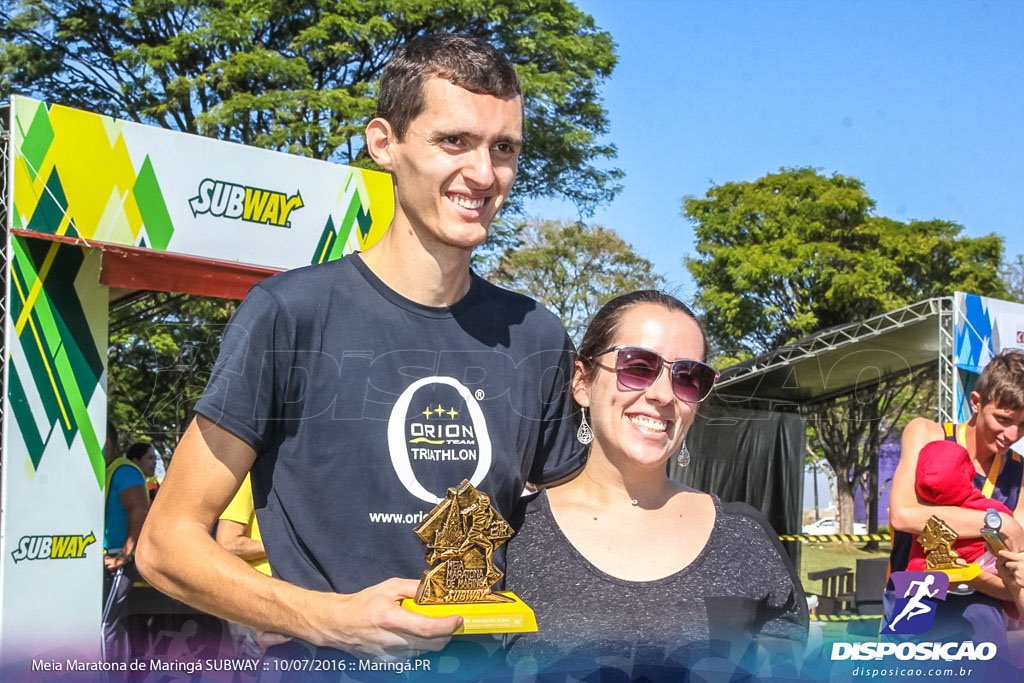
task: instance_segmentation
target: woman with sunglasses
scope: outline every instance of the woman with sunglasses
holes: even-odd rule
[[[590,456],[580,475],[568,483],[543,491],[530,501],[514,522],[520,530],[509,543],[506,585],[535,610],[539,632],[509,636],[507,657],[518,675],[594,670],[611,664],[633,678],[643,675],[655,678],[679,668],[701,668],[700,659],[723,655],[754,668],[757,648],[751,647],[754,637],[805,641],[808,625],[806,602],[795,573],[769,525],[757,511],[743,504],[724,504],[717,498],[669,480],[665,463],[674,456],[685,466],[690,458],[683,441],[701,402],[710,392],[719,373],[705,363],[707,349],[703,331],[687,305],[658,291],[638,291],[610,300],[594,317],[580,345],[571,390],[583,413],[577,437],[590,445]]]

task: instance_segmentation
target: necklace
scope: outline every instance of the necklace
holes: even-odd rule
[[[604,490],[605,486],[595,481],[588,471],[585,468],[582,476],[591,482],[595,486],[599,488]],[[634,497],[630,497],[630,502],[633,507],[638,506],[639,502],[638,498]]]

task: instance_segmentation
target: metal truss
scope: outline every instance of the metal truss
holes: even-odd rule
[[[725,369],[716,385],[716,392],[755,375],[779,368],[800,360],[812,357],[820,353],[834,350],[939,316],[945,310],[951,318],[953,305],[952,297],[938,297],[919,302],[866,320],[830,328],[790,344]],[[952,337],[946,357],[950,366],[952,362]],[[946,329],[952,334],[951,324]],[[945,355],[940,350],[940,359]]]
[[[713,393],[708,400],[715,405],[733,408],[745,409],[771,413],[781,412],[796,413],[801,411],[802,404],[791,400],[775,399],[752,396],[737,397],[737,396]]]
[[[955,327],[954,302],[952,297],[944,297],[939,299],[940,305],[938,316],[938,338],[939,342],[938,361],[938,419],[939,423],[954,422],[956,418],[955,393],[954,385],[956,370],[954,356],[955,342]]]
[[[11,181],[9,177],[12,161],[8,156],[10,143],[10,119],[12,112],[10,104],[0,105],[0,163],[4,164],[0,175],[0,227],[4,233],[3,246],[6,246],[6,237],[8,233],[8,219]]]
[[[9,310],[8,293],[8,264],[10,228],[13,199],[11,195],[12,182],[11,173],[13,163],[12,156],[11,129],[13,110],[9,103],[0,107],[0,321],[0,359],[0,444],[6,447],[4,429],[6,398],[6,385],[8,349],[6,343],[7,318]]]

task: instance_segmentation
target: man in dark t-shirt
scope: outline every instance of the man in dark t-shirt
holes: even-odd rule
[[[440,649],[461,623],[461,617],[430,618],[401,609],[398,602],[416,591],[416,579],[424,568],[422,545],[410,529],[443,497],[447,488],[466,478],[488,494],[506,518],[527,481],[548,485],[580,468],[584,454],[574,441],[568,385],[573,349],[559,321],[534,301],[483,282],[468,269],[472,248],[481,243],[513,183],[521,144],[523,104],[519,82],[510,63],[487,44],[457,35],[418,38],[400,51],[382,74],[377,115],[366,128],[366,149],[375,162],[393,174],[396,216],[380,242],[364,253],[282,274],[254,287],[225,332],[221,353],[194,420],[181,441],[139,545],[139,570],[161,591],[219,616],[357,655],[406,656],[415,651]],[[210,540],[208,531],[250,469],[257,516],[274,579],[260,574]]]

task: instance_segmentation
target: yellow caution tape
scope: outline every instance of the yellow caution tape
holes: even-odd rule
[[[891,537],[889,533],[876,533],[874,534],[831,534],[825,535],[797,534],[779,535],[779,539],[783,541],[797,541],[805,543],[812,542],[824,543],[829,542],[855,542],[878,541],[889,541]]]
[[[882,619],[885,615],[815,615],[811,614],[810,619],[811,621],[834,622],[839,622],[878,619]]]

